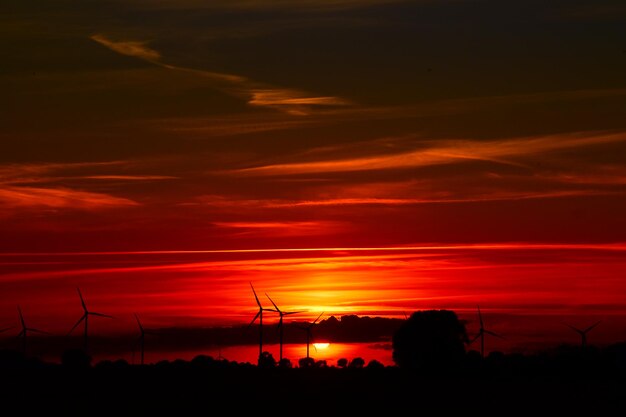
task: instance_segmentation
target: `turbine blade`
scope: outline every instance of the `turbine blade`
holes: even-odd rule
[[[108,315],[100,313],[94,312],[88,312],[87,314],[95,316],[107,318],[113,319],[116,317]]]
[[[501,339],[505,339],[504,337],[494,332],[488,330],[484,330],[484,333],[488,334],[492,336],[497,337]]]
[[[584,330],[583,331],[584,333],[588,333],[590,331],[598,325],[599,325],[601,321],[599,321],[594,324],[590,326]]]
[[[259,311],[254,317],[248,326],[249,329],[252,325],[257,319],[261,314],[261,311]]]
[[[583,334],[583,331],[573,326],[566,323],[563,323],[563,324],[571,329],[576,332],[580,334]]]
[[[79,288],[80,287],[77,287],[77,291],[79,295],[82,307],[85,312],[87,312],[88,311],[86,305],[86,304],[84,300],[81,292]]]
[[[19,305],[17,307],[19,315],[22,328],[26,328],[25,320],[24,320],[21,308]]]
[[[317,323],[317,321],[321,318],[324,313],[323,311],[315,320],[311,325],[311,326]]]
[[[51,335],[51,333],[37,329],[33,328],[27,328],[28,331],[36,333]]]
[[[283,315],[287,315],[300,314],[305,312],[303,311],[295,311],[293,312],[283,312]]]
[[[252,289],[257,305],[261,308],[262,308],[261,304],[259,300],[255,290],[251,282],[250,281],[250,285]]]
[[[76,323],[71,329],[68,333],[67,335],[69,336],[82,321],[86,318],[87,314],[86,312]]]
[[[26,329],[22,329],[24,330],[20,331],[16,337],[18,338],[23,336],[24,334],[25,336]]]
[[[272,304],[276,310],[277,312],[282,313],[281,311],[269,296],[266,292],[265,294]]]
[[[0,333],[2,333],[8,330],[12,329],[12,327],[8,327],[6,328],[0,329]]]
[[[481,335],[481,332],[479,332],[475,337],[468,342],[468,345],[470,345],[476,341]]]
[[[480,328],[482,329],[484,327],[483,322],[481,311],[479,305],[477,305],[477,309],[479,318]]]
[[[136,319],[138,325],[141,332],[144,333],[144,330],[142,325],[137,314],[135,313],[134,315]]]

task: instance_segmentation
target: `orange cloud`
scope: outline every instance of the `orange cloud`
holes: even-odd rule
[[[66,188],[45,188],[23,187],[5,186],[0,189],[0,207],[14,209],[34,207],[52,208],[57,209],[61,208],[80,209],[102,209],[122,207],[136,206],[140,204],[130,199],[115,197],[107,194],[75,190]]]
[[[367,157],[336,159],[310,162],[298,162],[267,165],[235,170],[229,172],[240,175],[268,176],[279,175],[292,175],[331,172],[347,172],[377,170],[409,168],[448,164],[471,161],[487,161],[501,164],[520,165],[515,159],[520,157],[565,149],[575,148],[626,141],[626,133],[621,133],[592,135],[586,134],[553,135],[489,141],[463,140],[438,140],[435,145],[416,150],[394,154],[376,155]]]
[[[313,107],[326,106],[341,106],[350,105],[348,101],[336,97],[328,96],[317,97],[302,91],[277,87],[257,82],[242,76],[194,69],[167,64],[161,61],[161,55],[156,51],[146,46],[147,42],[133,41],[114,41],[101,34],[97,34],[89,37],[94,41],[115,52],[123,55],[132,56],[166,69],[186,72],[206,78],[213,83],[213,87],[233,96],[246,100],[249,105],[274,108],[292,115],[308,115]]]
[[[91,36],[91,39],[122,55],[131,56],[140,58],[150,62],[158,61],[161,57],[160,53],[146,46],[147,42],[131,41],[124,41],[114,42],[99,34]]]
[[[345,223],[337,221],[271,221],[267,222],[215,222],[214,225],[221,228],[237,230],[239,235],[272,236],[304,236],[321,235],[326,234],[330,230],[334,231],[343,230],[347,227]]]

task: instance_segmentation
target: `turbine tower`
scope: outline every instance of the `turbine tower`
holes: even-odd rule
[[[484,328],[484,324],[481,312],[479,305],[477,308],[479,319],[480,328],[478,334],[468,343],[471,344],[480,337],[481,341],[481,346],[480,350],[481,358],[484,359],[484,345],[485,333],[498,338],[503,339],[504,337],[494,332],[488,330]]]
[[[280,354],[279,355],[281,361],[283,358],[283,320],[284,316],[302,313],[302,311],[289,312],[285,312],[279,309],[278,307],[269,296],[266,292],[265,294],[272,304],[274,306],[275,310],[279,315],[279,321],[278,325],[279,333],[279,350]]]
[[[252,283],[250,283],[255,299],[259,309],[257,313],[252,320],[248,326],[249,329],[258,317],[259,321],[259,359],[261,358],[263,351],[263,311],[269,311],[273,312],[276,310],[271,309],[263,308],[257,295]]]
[[[307,344],[306,353],[307,353],[306,358],[309,359],[310,357],[309,352],[310,354],[310,343],[312,339],[312,329],[314,326],[322,316],[324,313],[323,311],[315,320],[307,326],[305,327],[298,327],[302,330],[306,331],[306,346]]]
[[[588,333],[597,326],[600,322],[601,321],[599,321],[594,324],[582,330],[572,326],[566,323],[565,324],[581,336],[581,347],[584,351],[587,345],[587,333]]]
[[[83,314],[81,317],[71,329],[68,333],[68,336],[73,332],[75,328],[79,326],[84,321],[84,350],[87,354],[88,350],[88,328],[89,316],[109,318],[113,319],[115,317],[100,313],[89,311],[84,300],[81,291],[77,286],[77,289],[80,299],[83,310]]]
[[[22,311],[19,305],[17,307],[19,315],[21,327],[21,330],[17,337],[22,339],[22,352],[25,356],[26,352],[27,342],[27,334],[30,332],[35,333],[46,334],[50,334],[46,332],[38,329],[28,327],[25,322]],[[7,330],[6,328],[1,331]]]

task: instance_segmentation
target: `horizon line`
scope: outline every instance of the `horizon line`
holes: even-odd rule
[[[275,253],[306,252],[369,251],[412,251],[449,250],[513,250],[517,249],[526,250],[593,250],[616,251],[626,251],[626,242],[602,243],[583,243],[579,244],[565,243],[537,243],[510,242],[504,243],[458,244],[409,245],[403,246],[342,247],[289,248],[259,248],[237,249],[176,250],[113,251],[47,252],[0,252],[0,257],[17,256],[98,256],[121,255],[154,255],[199,254],[246,253]]]

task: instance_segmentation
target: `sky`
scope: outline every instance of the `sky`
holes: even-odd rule
[[[306,310],[302,320],[326,313],[400,316],[420,308],[452,308],[468,319],[473,331],[477,303],[501,333],[525,332],[527,345],[567,332],[563,320],[583,327],[601,318],[604,324],[595,331],[601,340],[614,341],[626,338],[626,138],[626,7],[622,1],[456,0],[213,0],[9,0],[0,19],[0,328],[16,322],[18,302],[35,326],[62,333],[81,316],[76,286],[80,286],[92,309],[120,317],[111,323],[95,324],[94,331],[122,331],[131,327],[133,311],[153,326],[201,326],[246,323],[255,312],[249,281],[286,309]]]

